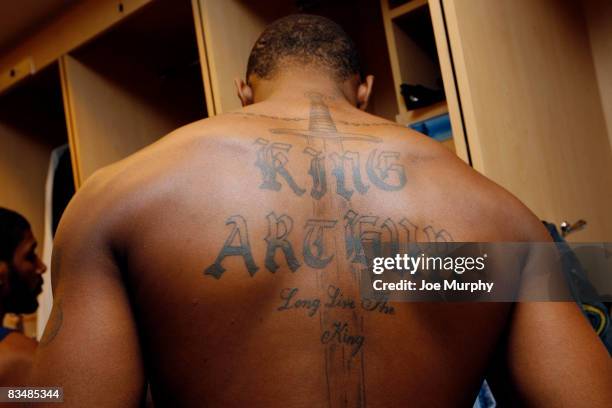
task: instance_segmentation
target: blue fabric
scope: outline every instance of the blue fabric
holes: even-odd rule
[[[485,380],[482,385],[478,395],[474,403],[473,408],[496,408],[496,402],[486,380]]]
[[[3,327],[0,326],[0,341],[1,341],[7,336],[14,331],[15,330],[13,330]]]
[[[409,127],[434,139],[438,141],[443,141],[452,138],[452,132],[450,122],[450,118],[448,114],[443,114],[421,121],[409,125]]]

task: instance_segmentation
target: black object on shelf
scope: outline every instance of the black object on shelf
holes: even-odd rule
[[[400,84],[401,92],[408,110],[413,110],[429,106],[438,102],[445,100],[445,95],[443,90],[436,90],[430,89],[421,85]]]

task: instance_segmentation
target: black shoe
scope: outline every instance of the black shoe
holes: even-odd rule
[[[404,98],[406,106],[408,110],[413,110],[429,106],[438,102],[445,100],[445,95],[443,90],[433,90],[420,85],[415,85],[401,84],[401,93]]]

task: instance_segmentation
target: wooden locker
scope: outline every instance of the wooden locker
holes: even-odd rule
[[[467,1],[443,0],[443,4],[469,147],[474,168],[506,188],[521,199],[539,218],[558,224],[565,220],[572,222],[582,218],[589,223],[585,229],[570,236],[573,241],[611,241],[612,234],[612,158],[587,29],[579,2],[513,0],[477,0]]]
[[[152,143],[178,127],[206,117],[206,107],[204,99],[204,88],[200,72],[197,46],[191,6],[187,0],[181,2],[165,0],[151,3],[117,25],[111,30],[61,58],[62,81],[77,185],[81,185],[96,170],[123,158]]]

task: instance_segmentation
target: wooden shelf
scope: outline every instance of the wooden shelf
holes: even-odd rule
[[[44,25],[7,52],[0,55],[0,94],[30,74],[41,70],[57,61],[61,56],[95,37],[129,15],[151,2],[151,0],[125,0],[121,2],[114,0],[83,0],[75,3],[49,23]]]
[[[417,122],[423,121],[434,117],[448,113],[448,107],[446,101],[441,101],[441,102],[419,109],[406,111],[405,113],[399,114],[396,121],[401,124],[407,126]],[[451,138],[441,141],[440,143],[453,152],[456,153],[454,141],[451,134]]]
[[[428,0],[413,0],[408,2],[397,7],[393,8],[389,10],[389,18],[394,19],[403,16],[411,12],[428,4]]]
[[[397,118],[398,122],[404,125],[408,125],[417,122],[429,119],[433,117],[448,113],[448,109],[446,101],[442,101],[435,104],[422,108],[414,110],[405,111],[405,113],[400,113]]]
[[[150,144],[176,128],[207,116],[191,5],[188,0],[168,1],[150,2],[139,11],[88,43],[61,58],[61,70],[65,96],[76,180],[78,187],[96,170],[121,159]]]
[[[51,151],[55,148],[67,143],[68,139],[61,90],[60,77],[57,65],[53,64],[33,76],[27,77],[0,96],[0,160],[0,205],[20,212],[29,220],[34,234],[41,244],[44,236],[44,217],[45,187]]]

